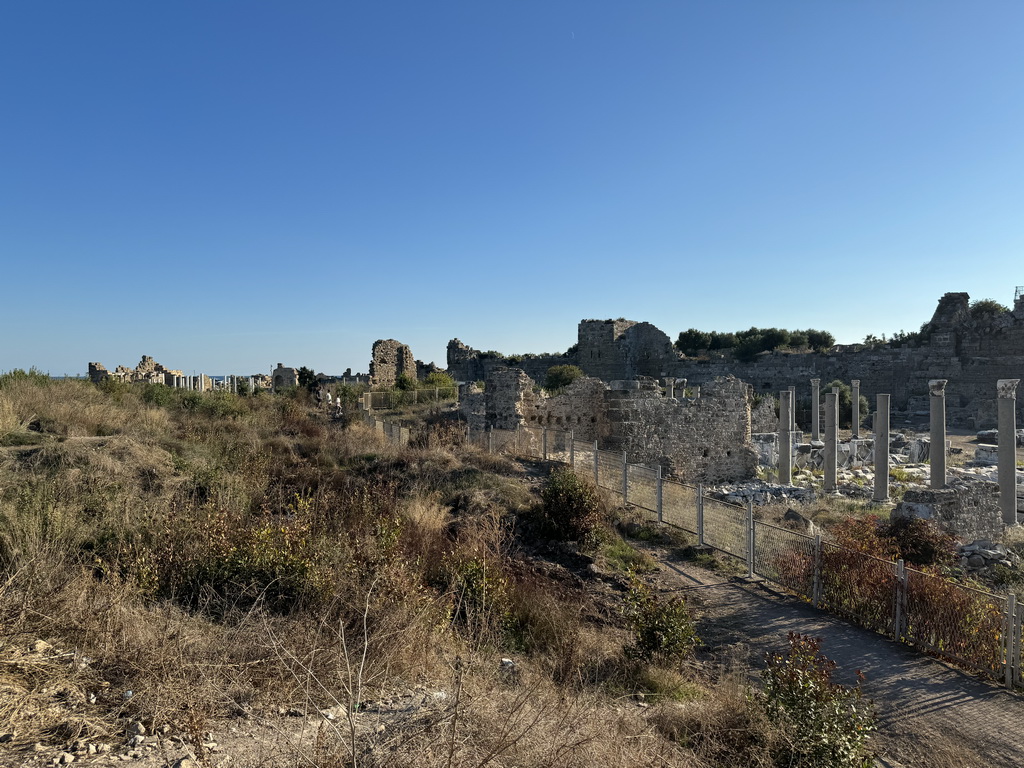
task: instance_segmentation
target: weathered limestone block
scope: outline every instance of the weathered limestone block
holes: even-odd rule
[[[890,515],[894,519],[901,517],[920,517],[933,520],[952,533],[964,539],[989,539],[1001,537],[1004,528],[999,502],[999,490],[996,482],[976,481],[954,481],[943,489],[907,488],[903,498]]]

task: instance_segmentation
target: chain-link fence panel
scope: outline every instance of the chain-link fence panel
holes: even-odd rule
[[[489,435],[489,443],[494,453],[516,454],[517,450],[517,432],[513,430],[493,429]]]
[[[704,541],[706,545],[745,560],[748,553],[747,518],[747,510],[743,507],[704,496]]]
[[[663,515],[661,520],[665,523],[693,533],[697,533],[697,488],[670,480],[664,480],[662,488]]]
[[[926,649],[972,670],[992,676],[1002,677],[1005,648],[1006,614],[1006,598],[960,585],[943,578],[911,569],[905,569],[904,601],[902,613],[902,638],[905,642]]]
[[[542,459],[543,455],[544,429],[539,427],[522,427],[518,430],[517,451],[518,455],[531,458]]]
[[[753,561],[754,573],[808,599],[813,599],[815,559],[815,538],[759,521],[754,521],[754,556]]]
[[[570,448],[572,437],[570,432],[561,430],[557,430],[547,429],[547,460],[568,464],[570,459]]]
[[[656,515],[658,510],[658,481],[659,474],[658,470],[638,465],[627,465],[627,486],[628,492],[627,499],[628,503],[652,512]]]
[[[593,442],[585,441],[574,439],[572,443],[573,454],[572,458],[575,472],[581,476],[586,477],[592,481],[594,480],[594,455]]]
[[[597,484],[601,487],[621,495],[623,487],[623,478],[624,464],[622,454],[617,452],[599,451],[597,463],[598,473]]]
[[[829,543],[823,543],[820,558],[821,597],[820,606],[865,628],[893,637],[895,626],[894,619],[897,583],[896,574],[896,563],[884,560]]]

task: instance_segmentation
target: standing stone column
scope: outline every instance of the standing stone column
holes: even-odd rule
[[[838,433],[838,395],[833,392],[825,394],[825,435],[824,458],[824,486],[823,490],[827,493],[834,493],[837,489],[837,455]]]
[[[889,433],[890,411],[890,394],[876,394],[877,408],[875,416],[874,449],[875,467],[874,490],[873,502],[885,502],[889,500]]]
[[[790,431],[795,432],[797,428],[796,425],[795,409],[796,403],[796,398],[795,393],[796,387],[791,385],[787,388],[790,394],[790,411],[791,415],[790,426]]]
[[[675,397],[675,377],[670,377],[665,379],[666,396],[671,399]]]
[[[1016,493],[1016,436],[1015,415],[1016,401],[1015,394],[1019,379],[1003,379],[997,381],[998,407],[998,474],[1000,507],[1004,525],[1013,525],[1017,524]]]
[[[790,430],[792,419],[792,411],[793,399],[791,391],[781,391],[780,396],[780,408],[778,436],[778,482],[783,485],[792,485],[792,434]]]
[[[859,439],[860,435],[860,415],[859,410],[860,380],[852,380],[851,405],[851,426],[853,439]]]
[[[819,410],[820,406],[820,379],[815,378],[810,380],[812,392],[811,401],[811,419],[812,441],[820,441],[820,428],[819,424],[820,414]]]
[[[946,436],[945,413],[945,387],[948,380],[930,380],[928,384],[930,393],[930,447],[929,451],[930,471],[930,489],[943,489],[946,485],[946,454],[945,450]]]

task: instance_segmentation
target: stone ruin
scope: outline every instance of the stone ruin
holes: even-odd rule
[[[298,369],[291,367],[286,367],[279,362],[271,375],[272,379],[272,388],[275,392],[292,387],[297,387],[299,383]]]
[[[168,369],[158,363],[150,356],[143,355],[139,364],[133,370],[124,366],[119,366],[112,372],[108,371],[101,363],[95,362],[88,363],[88,374],[91,382],[98,383],[107,379],[111,379],[128,383],[136,382],[159,383],[169,386],[175,386],[176,377],[180,379],[184,375],[182,371]]]
[[[400,376],[404,375],[413,379],[418,379],[417,363],[409,347],[393,339],[375,341],[372,348],[372,355],[370,365],[370,380],[371,386],[379,388],[389,388],[395,386]]]
[[[629,320],[583,320],[578,325],[578,342],[563,354],[524,355],[512,359],[495,352],[480,352],[455,339],[448,343],[447,370],[456,380],[466,382],[486,380],[493,369],[508,366],[520,368],[536,381],[543,381],[549,367],[569,364],[578,366],[588,375],[608,382],[641,376],[685,378],[693,385],[700,385],[729,374],[751,384],[756,393],[774,393],[801,379],[861,381],[861,392],[871,400],[879,393],[891,394],[893,410],[907,419],[928,418],[927,382],[932,379],[947,379],[957,384],[947,401],[947,415],[950,425],[978,429],[994,425],[997,417],[990,390],[992,381],[1017,375],[1024,366],[1024,292],[1018,292],[1011,313],[975,316],[970,311],[970,296],[965,293],[948,293],[941,298],[931,320],[925,324],[920,344],[872,348],[862,345],[837,346],[825,353],[776,351],[762,354],[750,362],[742,362],[723,352],[697,359],[686,357],[675,350],[669,337],[653,325]]]
[[[461,398],[461,413],[472,429],[514,430],[520,427],[543,427],[572,432],[575,440],[596,441],[602,450],[623,451],[631,463],[662,466],[664,472],[690,481],[719,482],[752,479],[756,471],[756,456],[750,441],[750,406],[749,387],[732,376],[716,380],[703,387],[698,398],[667,397],[657,382],[649,377],[608,383],[589,377],[578,379],[553,397],[539,390],[532,378],[520,369],[503,367],[491,369],[482,392],[474,385],[467,386]]]
[[[999,488],[997,483],[975,480],[955,479],[945,489],[922,488],[908,488],[891,514],[892,518],[917,517],[932,520],[964,540],[989,540],[1001,537],[1004,529],[999,503]]]

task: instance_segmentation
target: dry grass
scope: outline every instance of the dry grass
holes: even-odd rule
[[[270,724],[279,706],[338,713],[311,729],[265,728],[254,751],[234,757],[234,764],[270,766],[582,766],[687,765],[766,764],[753,741],[775,738],[729,677],[717,682],[696,667],[662,668],[627,658],[622,651],[631,638],[620,615],[619,596],[595,590],[560,563],[539,560],[520,518],[538,503],[523,466],[465,445],[441,421],[419,445],[400,448],[360,423],[343,430],[320,419],[299,396],[238,398],[45,380],[0,376],[0,438],[16,433],[16,447],[0,448],[0,719],[17,735],[0,757],[27,753],[36,741],[62,750],[78,739],[124,745],[130,722],[169,727],[201,756],[205,732],[239,716]]]

